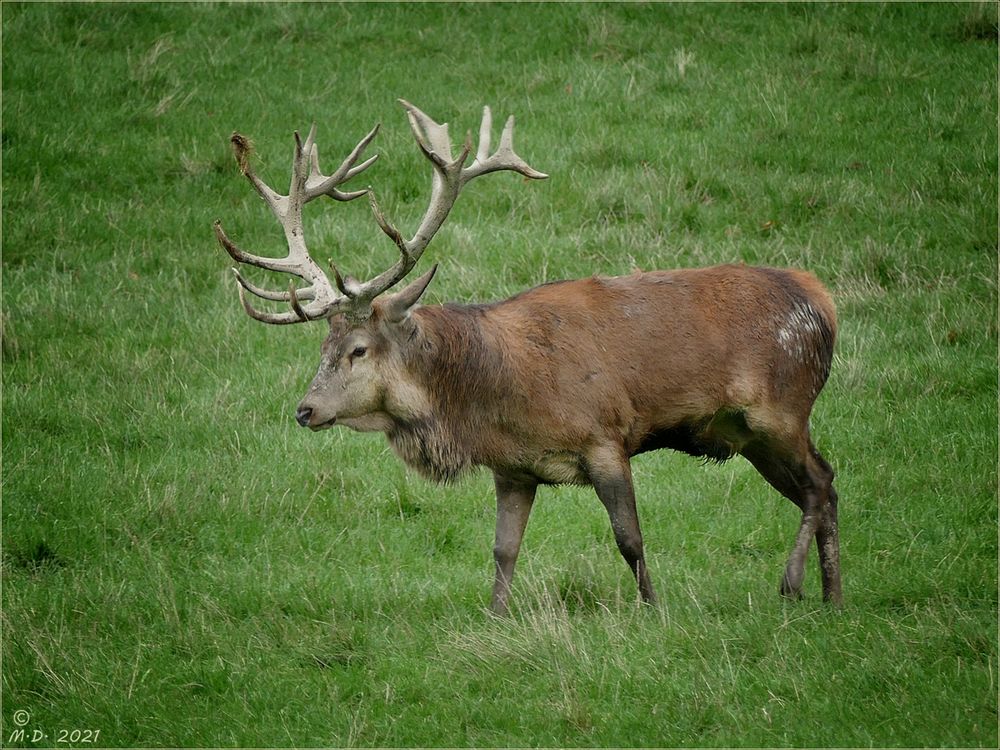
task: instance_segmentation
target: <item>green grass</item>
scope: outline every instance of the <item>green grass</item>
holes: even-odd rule
[[[995,5],[127,5],[3,5],[3,368],[2,743],[16,746],[14,711],[30,711],[29,733],[93,728],[104,746],[379,745],[997,746],[997,56]],[[732,261],[809,267],[828,283],[839,305],[841,330],[833,373],[813,415],[813,434],[838,473],[846,605],[841,612],[822,607],[814,557],[802,603],[781,603],[776,589],[799,515],[740,460],[713,467],[664,451],[634,461],[650,567],[664,603],[653,612],[639,607],[600,503],[585,489],[543,489],[526,536],[509,621],[487,617],[494,504],[485,472],[441,489],[406,471],[378,436],[299,430],[291,414],[314,369],[323,326],[265,327],[245,318],[210,224],[218,217],[241,245],[276,254],[284,246],[271,217],[235,170],[227,140],[234,128],[255,139],[261,175],[280,187],[288,170],[292,130],[316,121],[327,166],[379,120],[378,162],[366,176],[399,226],[414,227],[426,202],[429,175],[395,99],[402,95],[460,132],[477,128],[481,104],[518,116],[517,150],[552,179],[536,184],[503,174],[472,184],[421,264],[441,263],[429,301],[496,299],[550,279]],[[395,251],[358,204],[310,206],[306,220],[315,254],[361,276],[388,266]]]

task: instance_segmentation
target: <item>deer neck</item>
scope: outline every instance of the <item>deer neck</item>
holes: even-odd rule
[[[487,329],[482,306],[423,306],[413,311],[415,333],[408,341],[406,355],[410,377],[423,393],[426,408],[418,413],[395,419],[387,434],[390,444],[405,462],[432,480],[446,482],[456,478],[476,465],[492,464],[501,447],[503,431],[496,421],[513,395],[502,352]]]

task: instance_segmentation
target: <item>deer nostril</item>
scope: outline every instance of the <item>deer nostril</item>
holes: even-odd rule
[[[312,409],[308,407],[298,407],[296,414],[296,421],[303,427],[307,427],[312,414]]]

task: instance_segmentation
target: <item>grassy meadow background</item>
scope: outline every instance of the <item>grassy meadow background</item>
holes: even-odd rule
[[[87,5],[3,3],[2,743],[82,744],[62,731],[93,730],[103,746],[604,746],[997,746],[997,36],[994,4],[782,5]],[[799,515],[740,459],[718,467],[666,452],[641,456],[633,464],[651,571],[663,601],[653,612],[639,606],[602,508],[589,489],[541,489],[525,540],[508,621],[485,614],[492,574],[493,495],[486,472],[437,488],[405,469],[378,435],[300,430],[292,415],[316,364],[323,326],[270,327],[250,321],[238,306],[229,261],[211,234],[216,217],[244,248],[283,254],[279,228],[234,166],[227,138],[236,129],[254,139],[259,173],[285,191],[294,130],[316,120],[324,165],[331,169],[376,121],[384,127],[370,151],[382,157],[357,184],[373,184],[388,215],[411,231],[426,205],[430,170],[414,144],[397,96],[450,123],[456,144],[490,103],[498,120],[515,112],[517,151],[552,178],[538,184],[504,173],[471,184],[420,266],[441,263],[427,301],[490,301],[551,279],[735,261],[810,268],[832,288],[842,328],[832,376],[813,413],[813,435],[839,476],[845,608],[822,606],[814,551],[803,602],[780,602],[776,589]],[[396,253],[361,202],[310,204],[305,222],[314,254],[356,275],[374,275]]]

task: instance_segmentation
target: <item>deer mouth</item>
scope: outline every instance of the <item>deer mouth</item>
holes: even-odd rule
[[[337,417],[334,417],[322,423],[314,425],[309,425],[309,429],[314,432],[320,431],[331,428],[335,425],[337,421]]]

